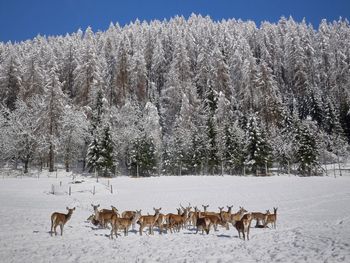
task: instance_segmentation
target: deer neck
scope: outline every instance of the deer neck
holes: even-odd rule
[[[71,218],[72,214],[72,212],[68,212],[65,217],[66,221],[66,222]]]
[[[157,221],[159,217],[160,214],[158,213],[157,212],[154,216],[154,220]]]

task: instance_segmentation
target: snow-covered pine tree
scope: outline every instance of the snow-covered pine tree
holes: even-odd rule
[[[113,147],[113,143],[112,141],[110,128],[109,124],[105,124],[105,126],[102,130],[101,132],[100,139],[98,142],[98,146],[96,150],[97,150],[101,151],[97,153],[98,158],[96,161],[96,166],[104,176],[110,176],[115,173],[116,169],[115,165],[115,161]]]
[[[313,123],[307,120],[303,122],[296,122],[297,128],[295,139],[297,146],[296,157],[296,161],[298,164],[300,173],[305,176],[309,176],[315,174],[317,175],[317,169],[319,166],[319,162],[318,160],[319,154],[317,142],[316,130]]]
[[[38,119],[40,130],[39,134],[42,136],[42,140],[41,145],[42,151],[48,152],[48,158],[49,172],[53,172],[55,168],[55,155],[57,154],[57,150],[59,146],[59,142],[58,138],[62,123],[61,124],[61,119],[63,114],[64,106],[67,100],[67,98],[62,90],[62,84],[58,78],[58,69],[57,65],[55,61],[55,57],[51,50],[47,50],[47,54],[51,59],[48,66],[48,69],[44,71],[45,89],[44,94],[41,98],[39,97],[35,107],[38,107]]]
[[[246,157],[245,164],[248,164],[251,168],[253,173],[257,175],[260,174],[267,174],[267,169],[270,164],[271,158],[271,148],[267,140],[265,133],[261,127],[260,121],[256,115],[257,114],[250,114],[247,121],[246,128]]]
[[[19,94],[22,88],[22,66],[19,59],[16,51],[14,48],[10,48],[7,52],[6,57],[1,65],[0,70],[0,103],[2,103],[11,110],[15,110],[15,104]]]
[[[141,133],[140,137],[136,138],[132,144],[132,148],[130,152],[130,159],[131,161],[129,169],[130,169],[132,174],[137,176],[149,176],[154,174],[157,170],[157,166],[156,151],[154,143],[152,138],[147,137],[145,133]]]
[[[226,165],[227,169],[229,169],[231,174],[234,172],[238,172],[239,174],[242,172],[242,168],[244,164],[245,152],[245,144],[244,140],[245,136],[243,129],[239,125],[238,120],[233,123],[226,124],[224,131],[225,133],[225,155]]]
[[[98,162],[101,155],[101,142],[103,134],[104,119],[103,116],[105,112],[104,103],[105,99],[104,99],[102,91],[98,90],[96,94],[95,102],[92,109],[91,118],[91,125],[90,132],[92,139],[88,146],[86,160],[87,167],[89,168],[89,172],[97,171],[101,175],[102,169]]]
[[[142,125],[144,133],[147,138],[150,138],[154,145],[156,164],[157,162],[158,174],[161,169],[162,160],[161,160],[163,148],[162,141],[162,129],[160,125],[160,119],[158,111],[155,105],[150,102],[147,102],[144,108],[143,112]]]
[[[72,163],[78,159],[81,155],[81,151],[84,147],[85,142],[87,141],[90,135],[88,131],[88,122],[84,113],[72,106],[66,105],[63,112],[62,121],[62,128],[60,134],[60,146],[64,161],[66,171],[69,172],[71,169]]]
[[[4,109],[2,116],[6,115],[6,120],[4,117],[1,127],[2,127],[1,132],[5,136],[6,140],[6,147],[2,148],[5,159],[9,160],[13,159],[15,161],[19,160],[23,163],[24,173],[28,173],[29,164],[33,159],[35,155],[38,144],[39,139],[37,135],[38,128],[38,124],[36,121],[36,115],[34,109],[30,107],[25,103],[21,100],[17,100],[15,106],[15,110],[11,111],[8,108]]]
[[[74,71],[74,93],[76,94],[75,101],[77,105],[84,106],[89,105],[93,96],[93,89],[100,88],[102,87],[102,77],[101,60],[99,59],[94,41],[93,33],[90,27],[88,27],[85,32],[83,45],[81,49],[79,49],[80,53],[77,54],[77,66]]]

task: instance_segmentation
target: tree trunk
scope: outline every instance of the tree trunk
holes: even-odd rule
[[[337,156],[338,163],[339,171],[339,175],[342,176],[342,174],[340,164],[340,159],[338,153]]]
[[[65,168],[66,172],[69,172],[70,170],[69,159],[67,158],[65,158]]]
[[[49,172],[53,172],[54,170],[54,154],[53,147],[52,143],[50,143],[49,152]]]
[[[24,173],[28,173],[28,168],[29,160],[28,156],[24,161]]]

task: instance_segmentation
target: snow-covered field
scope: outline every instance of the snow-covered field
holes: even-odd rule
[[[70,184],[72,178],[62,173],[57,178],[44,176],[38,178],[0,178],[0,262],[350,262],[350,177],[317,177],[303,178],[292,176],[275,176],[263,178],[219,176],[213,177],[207,176],[134,178],[122,177],[110,180],[109,184],[113,185],[113,195],[106,179],[100,179],[98,184],[94,178],[75,178],[85,181],[79,184]],[[98,229],[86,220],[92,213],[91,203],[99,204],[106,209],[113,205],[122,211],[128,209],[142,209],[143,213],[153,213],[153,207],[162,207],[162,213],[175,212],[180,203],[184,205],[190,203],[194,205],[210,204],[209,210],[217,211],[219,206],[234,205],[234,211],[241,205],[250,211],[263,211],[278,206],[278,214],[277,229],[251,229],[250,241],[240,240],[235,229],[226,230],[220,227],[218,232],[211,231],[209,235],[196,234],[190,230],[183,230],[179,233],[159,235],[156,230],[153,237],[145,232],[143,236],[131,231],[128,236],[121,235],[117,239],[109,240],[109,229]],[[50,236],[50,214],[55,211],[65,212],[65,206],[76,207],[76,211],[66,225],[63,236]],[[57,194],[50,194],[53,183]],[[72,196],[67,194],[70,185]],[[92,194],[94,185],[96,194]]]

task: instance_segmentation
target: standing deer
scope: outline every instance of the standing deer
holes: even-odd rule
[[[182,214],[180,216],[179,214],[177,215],[171,214],[169,217],[169,227],[172,233],[172,230],[176,230],[179,232],[181,227],[184,225],[187,219],[188,213],[188,208],[185,208]],[[178,213],[181,213],[180,209],[178,209]]]
[[[245,240],[246,235],[244,234],[247,233],[247,240],[249,240],[250,225],[251,223],[252,218],[251,214],[245,214],[242,219],[238,221],[235,222],[235,226],[238,232],[239,236],[240,239],[241,237],[241,232],[243,235],[243,239]]]
[[[63,228],[66,223],[71,217],[75,208],[75,207],[71,209],[67,207],[65,208],[69,211],[68,212],[67,214],[55,212],[51,215],[51,237],[54,231],[55,235],[57,235],[56,229],[59,224],[61,231],[61,237],[63,234]]]
[[[112,207],[112,210],[107,209],[103,209],[100,211],[99,212],[98,208],[100,205],[95,206],[91,204],[95,212],[95,220],[99,221],[102,226],[102,227],[106,228],[108,223],[111,221],[113,215],[118,214],[117,210],[114,206],[110,206]]]
[[[231,214],[231,216],[230,221],[233,226],[235,226],[235,222],[238,221],[240,221],[244,215],[244,214],[248,211],[246,210],[242,207],[240,207],[239,211],[237,213]]]
[[[271,223],[271,225],[272,225],[274,229],[276,229],[277,213],[277,208],[278,210],[277,206],[276,209],[274,206],[273,210],[274,208],[274,214],[270,214],[269,210],[266,211],[268,212],[264,215],[266,215],[265,220],[264,227],[265,227],[269,224],[267,223]]]
[[[202,216],[200,211],[198,211],[196,207],[195,207],[197,215],[196,216],[196,235],[201,228],[203,234],[205,230],[206,234],[209,234],[211,223],[210,219]]]
[[[139,231],[142,236],[143,228],[148,226],[149,228],[149,234],[154,234],[153,229],[153,228],[156,223],[158,219],[161,208],[158,209],[154,208],[155,214],[153,215],[141,216],[137,222],[140,226]]]
[[[135,229],[135,225],[137,221],[138,221],[141,216],[141,211],[143,210],[137,210],[135,211],[124,211],[121,215],[122,218],[125,218],[132,219],[132,227],[133,231]]]
[[[231,211],[233,206],[227,206],[228,210],[227,212],[222,210],[225,208],[223,207],[219,207],[220,213],[220,217],[222,222],[225,223],[226,229],[227,230],[229,230],[229,223],[227,222],[230,222],[231,216]]]
[[[120,218],[118,212],[117,214],[118,210],[115,208],[113,208],[113,211],[116,213],[112,216],[111,221],[111,232],[110,236],[112,240],[113,238],[113,232],[115,235],[117,239],[117,233],[119,229],[124,229],[124,236],[126,236],[128,235],[128,231],[134,219],[135,218],[141,216],[141,211],[137,211],[131,218]]]
[[[250,213],[252,214],[252,220],[256,220],[256,224],[255,227],[260,227],[265,225],[266,217],[266,212],[265,214],[260,212],[254,212]],[[261,220],[262,224],[260,222]]]

